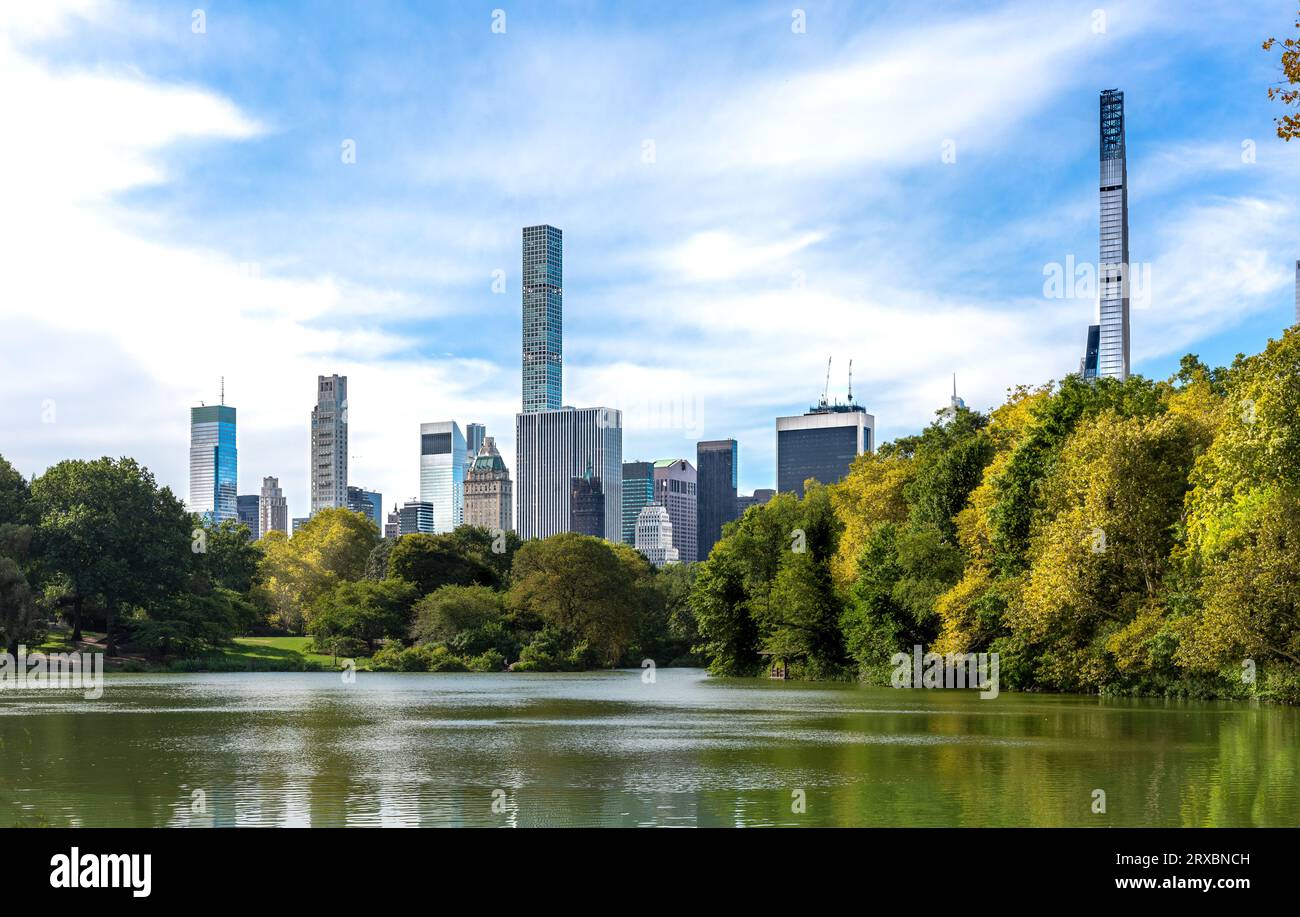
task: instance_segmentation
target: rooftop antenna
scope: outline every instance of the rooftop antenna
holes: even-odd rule
[[[225,406],[224,405],[224,376],[221,377],[221,405]]]
[[[828,365],[826,375],[826,381],[820,401],[820,406],[824,407],[828,405],[829,377],[830,379],[831,368],[833,356],[828,357]]]
[[[852,358],[849,362],[848,383],[848,401],[851,405],[853,402],[852,387]]]

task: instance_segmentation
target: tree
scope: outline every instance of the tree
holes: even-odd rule
[[[70,584],[74,618],[73,640],[80,639],[81,617],[86,600],[98,598],[105,610],[108,653],[115,654],[114,616],[120,606],[150,606],[180,589],[190,568],[193,518],[168,488],[158,488],[151,473],[130,458],[114,460],[107,457],[92,461],[67,460],[53,466],[32,483],[32,501],[38,520],[37,551],[42,569],[62,576]]]
[[[203,523],[204,538],[203,543],[204,550],[195,554],[198,565],[197,573],[207,578],[211,585],[238,593],[248,593],[257,575],[262,556],[262,550],[257,543],[249,540],[247,527],[229,518],[219,524]]]
[[[467,549],[465,540],[453,533],[435,534],[420,534],[402,535],[390,551],[388,571],[389,576],[402,578],[416,586],[421,594],[429,594],[444,585],[495,585],[499,578],[496,570],[480,557],[476,551]]]
[[[403,639],[410,629],[412,604],[416,595],[415,587],[403,580],[391,578],[377,582],[366,580],[339,582],[333,589],[318,596],[311,606],[309,622],[317,649],[329,652],[335,639],[348,638],[364,641],[372,655],[377,641],[384,638]]]
[[[40,631],[37,606],[28,581],[21,564],[27,560],[32,533],[30,527],[5,523],[0,525],[0,648],[14,655],[19,645],[27,642]]]
[[[415,607],[415,620],[411,633],[418,643],[446,643],[461,633],[479,628],[492,622],[501,620],[504,610],[501,596],[489,587],[446,585],[419,600]]]
[[[322,595],[333,590],[339,583],[359,580],[365,575],[368,560],[378,541],[378,530],[372,521],[362,514],[339,508],[319,511],[290,538],[279,532],[271,532],[261,540],[262,560],[254,592],[257,600],[269,608],[271,623],[288,631],[301,634],[306,629],[307,609]]]
[[[1271,86],[1267,89],[1268,98],[1285,106],[1293,106],[1300,105],[1300,89],[1283,87],[1295,87],[1300,85],[1300,40],[1292,38],[1280,40],[1270,37],[1262,43],[1263,50],[1271,51],[1280,46],[1281,51],[1279,64],[1284,80],[1277,85]],[[1275,120],[1278,137],[1288,142],[1295,137],[1300,137],[1300,114],[1285,114]],[[1294,26],[1300,30],[1300,15]]]
[[[30,488],[27,482],[17,470],[0,455],[0,525],[9,524],[20,524],[32,521],[29,516]]]
[[[608,666],[616,664],[635,636],[640,603],[644,597],[634,561],[616,546],[597,538],[570,533],[563,533],[523,544],[516,554],[511,575],[512,584],[506,600],[512,608],[535,617],[588,644]]]

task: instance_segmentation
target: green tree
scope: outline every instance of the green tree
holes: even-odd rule
[[[403,580],[391,578],[377,582],[368,580],[343,581],[316,598],[311,607],[309,621],[316,647],[322,651],[331,651],[335,640],[346,638],[364,641],[372,655],[378,640],[386,638],[400,640],[405,638],[410,629],[412,608],[416,595],[415,587]]]
[[[497,572],[476,551],[467,550],[465,539],[452,533],[434,534],[420,534],[402,535],[389,553],[388,576],[401,578],[415,585],[421,594],[429,594],[444,585],[495,585],[498,580]]]
[[[271,624],[294,633],[305,633],[308,608],[321,596],[343,582],[354,582],[365,577],[368,560],[379,539],[377,527],[365,515],[340,508],[319,511],[290,538],[279,532],[271,532],[259,543],[263,554],[255,589],[255,599],[269,609]]]
[[[108,653],[116,653],[114,619],[119,607],[149,606],[168,597],[182,586],[190,567],[193,518],[168,488],[158,488],[151,473],[133,460],[104,458],[92,461],[67,460],[54,465],[32,483],[32,502],[39,520],[36,542],[42,569],[62,576],[70,586],[75,640],[80,638],[81,616],[86,600],[98,598],[105,610]]]
[[[512,608],[535,617],[588,644],[607,666],[616,664],[635,637],[643,584],[638,581],[635,562],[616,546],[597,538],[570,533],[562,533],[544,539],[527,542],[516,552],[507,601]]]

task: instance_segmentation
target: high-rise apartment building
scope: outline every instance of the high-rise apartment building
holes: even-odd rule
[[[1130,283],[1124,101],[1123,91],[1107,90],[1101,93],[1100,104],[1100,254],[1098,267],[1100,329],[1099,339],[1098,376],[1123,380],[1129,376],[1130,366]]]
[[[236,425],[236,408],[222,404],[217,406],[201,406],[191,408],[191,425],[189,509],[208,522],[219,523],[228,519],[238,520]]]
[[[310,477],[311,515],[323,509],[347,507],[348,453],[347,376],[331,375],[318,377],[317,403],[311,414],[311,460]]]
[[[289,528],[289,520],[287,503],[277,478],[268,476],[263,478],[259,501],[260,535],[264,536],[273,531],[277,531],[288,534]]]
[[[697,560],[697,515],[698,511],[697,470],[687,459],[668,459],[654,462],[655,503],[663,506],[667,509],[672,525],[672,542],[678,553],[678,559],[684,563],[691,563]]]
[[[835,483],[845,476],[857,455],[874,449],[874,417],[858,404],[828,404],[823,402],[802,416],[777,417],[776,425],[777,490],[804,496],[804,482],[811,478],[823,484]]]
[[[645,507],[654,503],[654,466],[652,462],[635,461],[622,463],[622,533],[621,542],[628,545],[634,545],[636,522],[641,510]]]
[[[738,442],[732,439],[697,442],[697,559],[706,560],[714,545],[721,538],[723,526],[736,518],[737,510],[738,458]]]
[[[582,475],[589,464],[601,479],[605,497],[605,537],[621,531],[622,483],[622,416],[619,410],[597,407],[523,413],[516,415],[516,528],[522,539],[541,538],[561,532],[571,531],[571,480]]]
[[[386,539],[397,538],[400,534],[400,525],[401,517],[400,510],[395,503],[394,509],[388,515],[383,530],[383,537]]]
[[[600,538],[606,538],[605,517],[605,499],[601,479],[593,474],[590,462],[583,475],[571,480],[570,523],[572,532]]]
[[[652,504],[643,508],[638,515],[635,527],[634,546],[641,553],[657,568],[679,561],[679,551],[674,545],[674,529],[667,508],[659,504]]]
[[[294,517],[292,520],[292,526],[291,537],[296,534],[307,524],[311,521],[309,517]]]
[[[347,491],[347,508],[355,512],[361,513],[373,522],[378,530],[382,533],[384,521],[382,507],[382,494],[354,486],[348,486]]]
[[[421,424],[420,495],[420,500],[433,505],[435,533],[450,532],[464,522],[464,492],[467,443],[457,423],[452,420]]]
[[[563,249],[562,231],[548,224],[523,228],[522,265],[522,364],[523,384],[522,411],[526,413],[557,410],[562,407]]]
[[[465,475],[464,514],[464,524],[495,530],[508,531],[512,527],[513,490],[509,471],[497,448],[494,437],[485,437],[475,458]]]
[[[250,539],[255,540],[260,537],[260,499],[258,494],[250,495],[237,495],[237,506],[238,522],[248,528]]]

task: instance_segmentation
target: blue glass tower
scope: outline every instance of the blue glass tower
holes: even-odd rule
[[[562,404],[562,232],[548,224],[523,228],[522,265],[522,412],[527,413],[561,409]]]
[[[190,488],[189,506],[191,511],[199,514],[204,520],[219,523],[227,519],[238,520],[236,425],[236,409],[231,405],[191,407]]]

